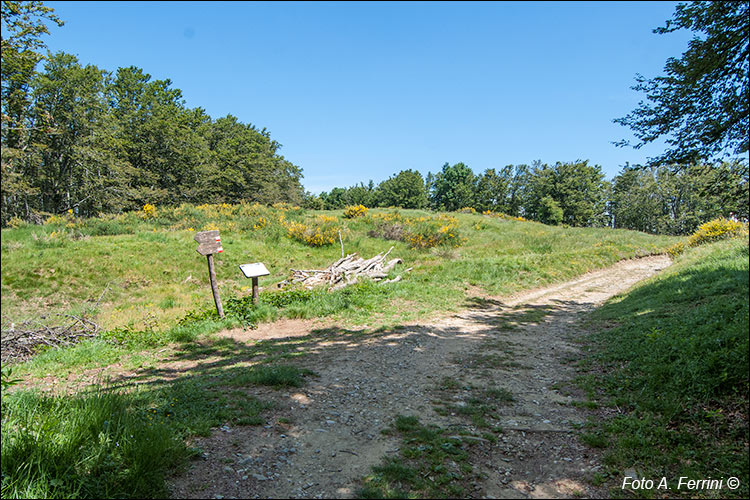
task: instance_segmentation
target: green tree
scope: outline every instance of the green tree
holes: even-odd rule
[[[510,188],[512,166],[508,165],[498,173],[493,169],[488,169],[478,178],[475,196],[474,209],[481,211],[489,210],[506,213],[509,212],[508,199]]]
[[[202,166],[199,183],[201,190],[198,196],[204,201],[236,203],[243,200],[269,204],[275,202],[302,203],[303,191],[300,182],[301,170],[278,154],[279,144],[271,139],[267,130],[257,130],[254,126],[242,123],[234,116],[228,115],[207,126],[205,135],[210,153],[211,161]]]
[[[113,142],[117,126],[108,115],[105,93],[107,73],[92,65],[82,66],[75,56],[61,52],[48,56],[43,73],[36,77],[33,84],[33,123],[50,122],[49,132],[36,127],[31,135],[31,146],[26,159],[31,162],[26,172],[39,191],[39,204],[36,208],[49,212],[57,213],[72,209],[81,215],[90,215],[119,208],[119,195],[127,184],[125,167],[117,157]]]
[[[371,179],[367,185],[364,185],[364,183],[346,188],[343,199],[346,206],[361,205],[368,207],[371,207],[375,205],[375,188],[374,183]]]
[[[697,33],[680,59],[670,58],[666,62],[664,75],[649,80],[638,74],[633,89],[645,93],[648,103],[642,102],[631,114],[613,121],[632,129],[639,142],[633,146],[638,148],[661,137],[665,138],[669,148],[664,154],[649,160],[651,165],[670,163],[684,165],[714,158],[731,153],[739,155],[748,153],[748,129],[750,94],[748,83],[749,2],[696,1],[677,5],[673,18],[653,32],[663,34],[687,28]],[[621,146],[630,145],[629,140],[616,143]]]
[[[321,195],[316,195],[306,190],[303,197],[302,206],[303,208],[311,210],[325,210],[325,205],[324,200],[319,196]]]
[[[507,214],[515,216],[528,216],[528,210],[525,208],[528,202],[530,188],[531,170],[528,165],[523,164],[513,167],[509,166],[505,169],[509,169],[508,174],[510,179],[509,184],[509,190],[507,200]]]
[[[409,169],[401,171],[397,174],[380,183],[377,188],[375,197],[377,206],[387,207],[391,206],[405,208],[412,208],[417,209],[426,207],[427,201],[427,193],[424,180],[421,174],[417,171]]]
[[[10,148],[22,148],[24,133],[29,126],[26,121],[29,116],[31,101],[30,88],[31,82],[36,73],[36,65],[45,58],[41,51],[46,46],[41,39],[42,35],[49,34],[45,20],[51,21],[62,27],[64,23],[53,13],[54,9],[44,6],[42,2],[17,2],[4,0],[1,7],[2,27],[2,36],[0,40],[0,47],[2,62],[0,69],[1,78],[0,91],[0,101],[2,105],[2,117],[3,145]]]
[[[124,153],[123,159],[132,167],[131,190],[129,194],[132,208],[139,208],[146,203],[159,204],[179,203],[185,201],[198,201],[196,190],[199,181],[198,172],[206,160],[207,147],[197,129],[209,119],[205,114],[192,112],[185,108],[180,89],[171,88],[171,80],[153,80],[139,68],[133,66],[119,69],[108,89],[111,111],[119,125],[118,141]]]
[[[536,163],[530,179],[525,209],[529,217],[539,221],[548,215],[549,203],[543,204],[542,200],[548,197],[552,198],[563,211],[563,222],[572,226],[602,226],[607,224],[606,202],[608,198],[608,185],[599,165],[589,166],[587,160],[573,162],[558,162],[552,167],[545,164]]]
[[[39,62],[45,58],[42,52],[45,46],[41,36],[49,33],[46,22],[50,21],[62,27],[63,23],[54,13],[54,9],[44,6],[42,2],[25,2],[3,1],[0,7],[2,26],[0,33],[0,97],[1,125],[0,142],[2,150],[1,219],[4,226],[13,215],[31,219],[39,191],[28,171],[29,166],[33,163],[30,144],[32,131],[49,131],[48,116],[32,125],[32,97],[31,84],[37,73],[36,68]]]
[[[330,193],[322,192],[320,196],[324,203],[324,208],[327,210],[332,210],[344,208],[346,204],[345,196],[346,192],[346,188],[335,187],[331,189]]]
[[[560,225],[563,220],[563,210],[558,203],[551,196],[547,195],[540,200],[539,215],[539,222],[552,225]]]
[[[452,166],[445,162],[441,172],[436,173],[431,185],[430,200],[433,207],[438,210],[455,211],[465,207],[471,207],[474,203],[474,193],[476,189],[476,177],[470,168],[466,165],[462,163],[458,163]]]
[[[654,169],[644,169],[638,166],[632,167],[626,165],[623,169],[612,181],[612,195],[610,209],[614,218],[614,227],[631,229],[655,234],[659,229],[659,220],[663,215],[663,203],[659,194],[656,178],[654,174]]]
[[[731,215],[745,219],[748,215],[748,167],[746,161],[734,161],[715,164],[704,164],[692,165],[676,170],[668,166],[650,167],[626,167],[613,179],[612,198],[612,210],[616,227],[655,233],[678,234],[690,234],[701,224],[717,217],[727,217]]]

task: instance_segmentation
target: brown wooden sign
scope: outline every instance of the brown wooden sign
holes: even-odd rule
[[[205,256],[212,254],[219,253],[223,251],[218,230],[212,230],[195,233],[194,240],[199,243],[197,250],[198,253]]]
[[[224,314],[219,293],[216,277],[213,259],[213,254],[222,252],[223,251],[218,230],[211,230],[195,233],[194,240],[200,244],[197,249],[198,253],[207,257],[209,272],[209,278],[216,307],[218,315],[224,319]]]

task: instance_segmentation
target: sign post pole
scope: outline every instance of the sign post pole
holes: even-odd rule
[[[259,282],[258,277],[253,277],[252,280],[252,294],[253,302],[254,304],[258,304],[259,300]]]
[[[221,319],[225,317],[219,293],[216,277],[213,259],[213,254],[208,254],[207,256],[210,282],[212,290],[213,296],[218,314]]]
[[[210,282],[217,311],[220,318],[225,317],[218,289],[213,259],[213,254],[222,252],[223,251],[218,230],[214,230],[195,233],[194,240],[199,243],[197,250],[199,254],[207,256]]]
[[[239,266],[246,278],[252,278],[252,299],[254,304],[258,304],[259,298],[259,277],[269,275],[269,272],[263,263],[255,263],[251,264],[244,264]]]

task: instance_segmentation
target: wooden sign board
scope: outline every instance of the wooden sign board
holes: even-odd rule
[[[270,273],[267,269],[264,264],[259,262],[260,263],[244,264],[239,266],[246,278],[256,278],[262,276],[269,275]]]
[[[197,250],[197,252],[204,256],[222,252],[223,250],[218,230],[212,230],[195,233],[194,240],[199,243]]]

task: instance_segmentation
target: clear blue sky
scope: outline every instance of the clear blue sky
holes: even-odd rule
[[[66,23],[44,38],[50,50],[76,54],[81,61],[111,71],[134,64],[158,79],[169,79],[182,91],[188,107],[203,107],[214,119],[231,113],[245,123],[268,129],[272,138],[282,144],[281,154],[303,169],[303,186],[312,193],[369,181],[379,182],[404,169],[436,172],[446,163],[464,162],[476,173],[510,164],[584,160],[600,165],[609,179],[626,163],[642,163],[661,152],[662,144],[637,150],[615,147],[611,142],[632,136],[629,130],[611,121],[633,110],[643,95],[631,90],[636,72],[650,78],[662,73],[666,58],[680,56],[692,34],[686,31],[661,36],[651,32],[672,16],[676,2],[417,2],[413,3],[155,2],[48,2]]]

